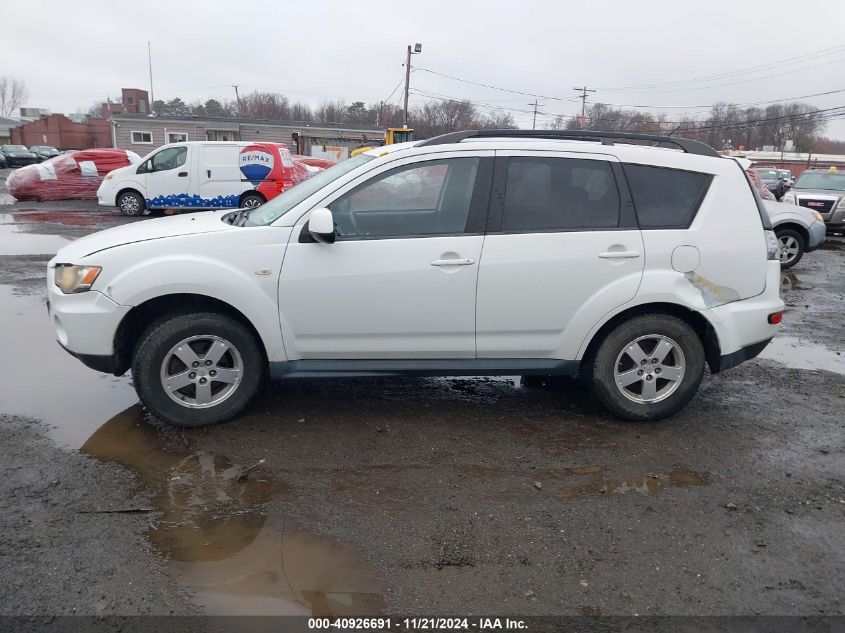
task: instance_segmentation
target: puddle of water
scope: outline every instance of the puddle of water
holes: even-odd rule
[[[97,459],[121,464],[136,472],[141,488],[152,495],[154,505],[163,515],[152,523],[147,536],[156,549],[168,558],[171,571],[180,582],[193,591],[199,603],[209,615],[354,615],[379,613],[383,608],[384,582],[365,565],[357,549],[303,532],[281,515],[267,516],[264,509],[273,497],[290,492],[286,484],[276,481],[260,465],[247,470],[221,455],[192,451],[176,438],[169,443],[161,431],[144,420],[140,407],[133,406],[113,417],[87,440],[80,450]]]
[[[825,370],[845,375],[845,352],[832,350],[820,345],[801,340],[795,337],[785,336],[778,336],[762,351],[759,357],[775,361],[796,369],[813,370]]]
[[[119,378],[90,370],[62,349],[56,341],[54,332],[44,301],[34,296],[15,296],[10,286],[0,286],[0,326],[3,332],[3,352],[0,356],[0,406],[3,412],[37,418],[48,424],[51,436],[59,445],[77,449],[104,421],[138,400],[127,376]]]
[[[0,214],[0,255],[6,255],[55,254],[57,250],[69,243],[70,239],[55,235],[25,233],[20,231],[20,226],[14,223],[14,217],[9,214]]]
[[[595,494],[621,494],[636,493],[648,495],[657,493],[670,486],[683,487],[708,485],[709,479],[707,474],[695,471],[683,465],[675,465],[668,474],[656,474],[643,477],[629,478],[617,480],[599,480],[565,490],[563,496],[568,497],[574,497]]]

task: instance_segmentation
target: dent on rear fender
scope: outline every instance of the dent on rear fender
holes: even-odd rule
[[[695,272],[688,272],[683,275],[700,293],[705,305],[709,308],[739,300],[741,298],[738,292],[734,289],[729,287],[716,284],[710,280]]]

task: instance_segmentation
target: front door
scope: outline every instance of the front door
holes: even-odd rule
[[[477,342],[479,358],[551,358],[574,360],[583,338],[581,333],[592,328],[599,319],[635,296],[643,271],[645,256],[641,234],[637,227],[629,196],[620,194],[625,185],[614,156],[528,152],[497,152],[493,204],[479,275],[477,309]]]
[[[475,293],[492,169],[492,152],[487,152],[488,159],[463,153],[441,158],[399,160],[362,177],[317,205],[330,207],[335,219],[337,238],[334,244],[310,243],[304,216],[294,228],[281,271],[279,301],[286,350],[290,359],[342,359],[475,358]]]
[[[145,173],[146,205],[150,208],[170,208],[189,207],[192,194],[191,163],[192,146],[175,146],[162,149],[149,158],[138,170],[137,174]]]

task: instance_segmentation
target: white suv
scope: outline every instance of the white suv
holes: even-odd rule
[[[240,413],[265,377],[380,375],[543,375],[580,373],[606,408],[624,419],[649,420],[673,414],[693,397],[707,364],[716,373],[757,355],[775,334],[782,315],[777,244],[759,198],[740,166],[701,143],[680,139],[610,132],[463,131],[419,142],[374,149],[343,162],[253,210],[204,212],[146,221],[95,233],[62,248],[48,266],[49,310],[61,345],[91,368],[120,375],[130,369],[141,401],[158,417],[176,425],[196,426],[223,421]]]

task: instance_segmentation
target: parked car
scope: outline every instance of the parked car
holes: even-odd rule
[[[5,155],[2,153],[0,153],[0,169],[4,169],[8,167]]]
[[[832,166],[828,169],[812,169],[804,171],[796,180],[792,188],[784,197],[784,202],[796,204],[817,212],[822,216],[826,225],[828,232],[845,232],[845,173]]]
[[[765,186],[755,171],[744,166],[743,166],[749,178],[757,191],[763,200],[776,202],[777,200],[775,196],[768,187]],[[746,160],[745,158],[740,160]],[[750,161],[748,161],[749,165]]]
[[[60,153],[56,148],[49,146],[33,146],[29,148],[29,152],[34,153],[39,163],[59,155]]]
[[[97,190],[106,174],[117,168],[137,163],[140,159],[134,152],[120,149],[107,148],[74,151],[58,155],[43,162],[18,169],[8,176],[6,184],[10,194],[18,200],[57,200],[70,199],[95,200]]]
[[[717,373],[756,356],[776,333],[785,307],[780,297],[779,246],[764,208],[740,166],[703,143],[685,139],[609,132],[488,130],[457,132],[422,141],[379,147],[334,165],[255,209],[172,216],[114,228],[83,237],[62,248],[48,265],[49,312],[60,345],[91,368],[120,376],[130,368],[139,397],[154,415],[177,426],[201,426],[233,418],[248,404],[264,377],[379,375],[580,375],[610,412],[627,420],[654,420],[676,412],[694,396],[707,364]],[[671,143],[682,152],[613,140]]]
[[[765,206],[771,223],[780,244],[780,260],[782,268],[787,269],[797,264],[805,253],[814,251],[824,243],[826,234],[826,228],[822,216],[817,212],[792,204],[773,201],[765,201]]]
[[[772,168],[762,168],[758,167],[753,169],[762,182],[773,194],[777,200],[780,200],[786,191],[786,185],[778,169]]]
[[[792,187],[794,183],[794,179],[792,175],[790,170],[784,169],[778,169],[780,175],[782,179],[787,190]]]
[[[99,205],[112,207],[117,206],[125,216],[136,216],[155,209],[190,209],[253,208],[257,207],[320,170],[295,161],[284,143],[214,142],[209,141],[170,144],[153,151],[142,159],[139,165],[119,169],[107,175],[98,191]]]
[[[7,165],[11,167],[16,166],[33,164],[38,161],[36,155],[31,152],[23,145],[0,145],[0,152],[4,155]]]

